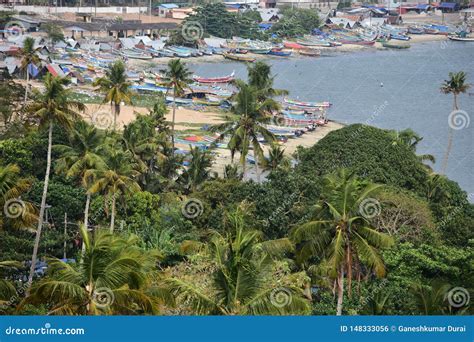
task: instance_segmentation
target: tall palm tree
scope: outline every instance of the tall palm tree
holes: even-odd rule
[[[164,73],[165,83],[167,87],[173,91],[172,116],[172,126],[171,130],[172,144],[172,156],[174,156],[175,141],[174,137],[175,129],[176,99],[177,96],[182,96],[189,84],[193,82],[191,78],[192,72],[189,71],[184,63],[182,63],[180,59],[173,59],[168,62],[167,69],[161,71]]]
[[[84,104],[79,102],[70,100],[70,91],[64,87],[68,82],[66,79],[55,77],[50,74],[47,74],[44,81],[44,89],[43,93],[37,94],[34,102],[29,106],[28,110],[35,118],[39,120],[40,127],[48,127],[48,137],[47,160],[42,197],[34,247],[28,281],[28,291],[31,286],[34,274],[42,229],[47,197],[50,172],[52,160],[51,152],[52,148],[53,128],[56,125],[69,130],[72,126],[72,121],[80,117],[78,111],[84,110]]]
[[[25,106],[28,98],[28,93],[30,78],[29,72],[28,68],[30,64],[38,64],[40,61],[38,56],[34,47],[36,41],[32,37],[28,37],[23,41],[23,45],[20,50],[21,64],[20,68],[26,72],[26,83],[24,101]]]
[[[383,277],[385,273],[384,263],[379,249],[391,246],[393,242],[391,237],[376,230],[367,217],[366,212],[372,213],[370,206],[376,205],[369,196],[373,195],[381,186],[360,181],[352,176],[347,170],[341,168],[340,172],[325,177],[321,197],[316,206],[316,219],[294,228],[291,232],[292,239],[299,247],[297,253],[297,260],[303,263],[315,257],[323,257],[322,265],[327,271],[330,278],[335,280],[338,292],[337,299],[337,316],[342,314],[344,291],[344,278],[347,277],[348,282],[347,286],[350,294],[353,275],[354,271],[356,279],[360,279],[363,268],[369,271],[373,271],[377,277]]]
[[[113,63],[107,71],[105,76],[98,79],[94,82],[94,86],[98,86],[97,90],[105,94],[103,103],[110,103],[114,119],[113,122],[113,130],[116,131],[116,123],[117,117],[120,113],[121,105],[122,102],[128,105],[132,104],[132,98],[131,83],[127,81],[127,77],[125,71],[125,65],[122,61],[118,60]]]
[[[449,79],[444,81],[441,87],[441,91],[445,94],[453,94],[453,111],[459,110],[458,103],[458,95],[466,92],[471,86],[466,82],[466,73],[462,71],[456,73],[450,72],[449,75]],[[446,172],[448,161],[452,146],[453,134],[453,129],[450,124],[450,127],[448,137],[448,143],[447,147],[443,161],[441,174],[445,174]]]
[[[21,170],[16,164],[9,164],[5,166],[0,166],[0,209],[3,210],[4,215],[0,215],[0,230],[8,226],[18,229],[26,227],[30,228],[35,224],[37,219],[35,207],[30,203],[20,199],[20,196],[30,188],[32,181],[29,179],[21,177]],[[10,212],[11,215],[6,215],[6,212]]]
[[[48,263],[48,272],[46,277],[40,281],[33,287],[31,295],[20,304],[20,308],[26,304],[46,304],[49,310],[49,314],[70,315],[138,314],[150,313],[155,314],[159,313],[160,305],[169,300],[165,291],[158,289],[156,281],[157,277],[156,266],[158,255],[139,248],[137,238],[132,236],[128,238],[118,237],[100,230],[94,237],[81,226],[81,232],[85,245],[85,252],[80,263],[69,264],[58,259],[51,259]]]
[[[94,176],[88,171],[93,170],[101,170],[105,169],[105,163],[102,156],[97,152],[103,141],[96,128],[88,124],[84,121],[78,121],[75,126],[69,137],[69,145],[56,145],[53,147],[61,156],[58,160],[56,166],[56,172],[65,174],[69,178],[77,179],[82,187],[86,190],[86,202],[84,212],[84,227],[88,231],[88,224],[89,210],[91,198],[90,186]]]
[[[292,246],[288,239],[263,241],[261,231],[254,230],[247,227],[241,209],[228,215],[226,219],[228,223],[228,232],[223,235],[216,233],[208,244],[187,241],[183,243],[182,249],[184,253],[199,254],[211,263],[213,272],[210,281],[206,283],[206,287],[199,286],[196,282],[190,282],[175,276],[167,281],[175,295],[189,304],[192,311],[197,314],[232,315],[265,315],[288,314],[308,314],[309,302],[304,296],[304,291],[293,281],[288,281],[290,276],[275,273],[276,260],[282,260],[284,253],[291,250]],[[282,303],[275,303],[273,295],[284,286],[283,296],[287,296],[286,301],[283,297]]]
[[[220,132],[222,139],[226,136],[230,136],[230,140],[228,146],[231,151],[232,162],[236,151],[240,152],[242,166],[244,176],[246,169],[246,159],[250,147],[252,145],[256,168],[257,180],[259,181],[258,163],[264,159],[262,144],[259,141],[259,136],[262,135],[266,142],[271,143],[275,142],[276,138],[270,131],[265,128],[264,124],[268,122],[269,118],[265,114],[269,100],[262,103],[257,103],[257,95],[254,88],[240,81],[239,86],[240,90],[236,97],[236,104],[233,109],[234,113],[239,115],[238,120],[232,120],[223,124],[213,126],[210,130]]]
[[[253,64],[248,66],[248,82],[250,86],[254,87],[257,91],[257,100],[260,102],[264,102],[271,98],[275,96],[287,95],[289,91],[278,89],[273,88],[274,77],[271,76],[271,66],[262,61],[258,61]],[[270,109],[278,110],[280,106],[278,102],[272,101],[272,106]]]
[[[104,170],[88,170],[85,174],[86,177],[94,177],[94,181],[89,190],[92,194],[97,193],[103,193],[107,199],[111,198],[111,211],[110,232],[113,232],[115,227],[116,203],[118,197],[133,193],[141,190],[135,179],[139,176],[139,172],[135,168],[132,155],[129,151],[123,151],[119,149],[108,150],[106,158],[106,165]]]

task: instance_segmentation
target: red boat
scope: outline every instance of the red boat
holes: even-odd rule
[[[196,76],[193,76],[194,81],[201,83],[228,83],[234,80],[234,73],[233,71],[230,75],[222,77],[213,77],[209,78]]]
[[[305,48],[305,47],[297,43],[293,42],[292,42],[287,41],[283,43],[285,48],[297,49],[301,49]]]

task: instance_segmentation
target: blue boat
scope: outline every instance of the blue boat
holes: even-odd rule
[[[406,41],[411,39],[410,37],[400,34],[395,34],[391,33],[390,36],[391,39],[400,40]]]
[[[271,50],[267,53],[270,55],[285,57],[291,56],[292,52],[290,51],[273,50]]]

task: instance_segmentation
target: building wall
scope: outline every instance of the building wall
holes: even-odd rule
[[[298,8],[304,8],[308,9],[312,8],[324,10],[331,9],[333,9],[337,7],[338,2],[331,1],[313,0],[276,0],[276,7],[280,7],[287,6]]]

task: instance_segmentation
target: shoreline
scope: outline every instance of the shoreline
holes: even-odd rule
[[[381,42],[375,42],[375,44],[371,46],[366,46],[354,44],[343,44],[342,46],[332,47],[318,47],[317,50],[321,51],[321,57],[336,55],[340,53],[352,53],[364,51],[369,51],[390,50],[389,48],[383,47]],[[170,60],[178,58],[164,57],[160,57],[149,60],[131,59],[128,60],[129,65],[134,68],[152,68],[157,66],[155,65],[167,64]],[[239,63],[238,61],[228,60],[221,55],[202,56],[189,58],[180,58],[185,62],[190,64],[221,63],[227,61],[233,63]],[[286,60],[313,59],[320,58],[318,57],[302,56],[296,52],[288,57],[281,57],[262,54],[255,54],[250,52],[244,55],[249,56],[258,60]],[[449,41],[446,35],[432,35],[424,34],[422,35],[410,35],[411,39],[405,43],[417,45],[422,43],[442,41]]]

